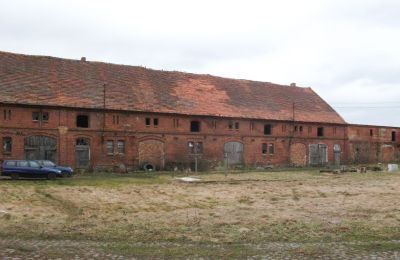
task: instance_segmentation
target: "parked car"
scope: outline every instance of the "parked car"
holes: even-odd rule
[[[31,178],[40,177],[50,179],[54,179],[58,176],[62,176],[62,171],[58,169],[54,168],[50,168],[41,166],[38,162],[30,160],[6,160],[2,163],[1,172],[2,176],[9,176],[13,179],[19,179],[20,177]]]
[[[53,162],[48,160],[36,160],[42,167],[51,168],[61,170],[62,174],[61,178],[62,177],[72,177],[73,171],[74,170],[70,167],[61,166],[57,165]]]

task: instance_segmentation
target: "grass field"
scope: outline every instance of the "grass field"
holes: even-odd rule
[[[226,177],[222,174],[202,174],[200,183],[180,183],[167,174],[131,174],[127,175],[105,174],[88,175],[54,181],[38,180],[27,180],[13,181],[6,179],[0,179],[0,238],[85,241],[95,241],[106,242],[104,250],[130,256],[169,257],[206,256],[211,257],[242,257],[259,254],[263,248],[248,245],[261,245],[265,243],[279,242],[309,243],[362,242],[359,249],[366,250],[379,250],[380,246],[387,250],[400,250],[398,244],[390,244],[394,240],[400,240],[400,173],[351,173],[339,175],[323,174],[316,171],[290,171],[286,172],[267,172],[233,173]],[[312,246],[305,246],[292,253],[312,254],[321,250]]]

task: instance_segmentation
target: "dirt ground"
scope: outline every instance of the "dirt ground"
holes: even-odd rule
[[[112,243],[112,247],[104,249],[118,254],[133,256],[141,249],[130,250],[129,244],[170,243],[181,245],[201,245],[191,251],[198,256],[209,256],[207,246],[229,247],[234,257],[248,256],[249,252],[257,253],[255,248],[243,250],[242,246],[270,243],[326,243],[347,242],[373,243],[400,240],[400,173],[352,173],[338,175],[324,174],[314,171],[236,173],[226,176],[219,174],[200,174],[201,183],[182,183],[167,174],[157,175],[134,174],[122,176],[111,174],[97,174],[53,181],[35,180],[12,181],[7,179],[0,179],[0,239],[38,240],[96,241],[102,243]],[[180,245],[175,252],[170,257],[178,256]],[[396,243],[390,250],[400,250]],[[157,256],[164,256],[162,249]]]

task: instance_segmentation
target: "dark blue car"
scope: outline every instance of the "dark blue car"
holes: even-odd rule
[[[36,160],[42,167],[51,168],[60,170],[62,172],[62,176],[60,177],[72,177],[73,171],[74,170],[70,167],[61,166],[57,165],[51,161],[47,160]]]
[[[5,160],[2,165],[2,176],[9,176],[13,179],[18,179],[21,177],[29,178],[33,178],[40,177],[50,179],[54,179],[58,176],[62,176],[62,171],[58,169],[45,167],[41,166],[38,162],[29,160]]]

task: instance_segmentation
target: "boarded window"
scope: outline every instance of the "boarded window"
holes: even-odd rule
[[[89,126],[89,116],[87,115],[77,115],[76,122],[77,127],[86,128],[90,127]]]
[[[108,155],[112,155],[114,152],[114,144],[112,140],[110,140],[106,142],[107,153]]]
[[[193,132],[200,132],[200,122],[198,121],[191,121],[190,127],[190,131]]]
[[[392,131],[391,136],[392,143],[393,142],[397,141],[396,140],[396,131]]]
[[[264,135],[271,135],[272,133],[272,126],[269,124],[265,124],[264,127]]]
[[[317,130],[317,136],[319,137],[323,137],[324,135],[324,128],[322,127],[318,127]]]
[[[12,138],[10,137],[3,137],[3,153],[11,153],[12,151]]]
[[[310,164],[313,165],[324,165],[328,162],[327,157],[327,145],[323,144],[310,144],[309,149]]]
[[[150,126],[151,124],[151,118],[145,118],[145,122],[146,126]]]
[[[203,144],[204,143],[200,142],[189,141],[188,144],[189,153],[192,154],[199,154],[203,153]]]
[[[122,140],[118,140],[117,145],[118,153],[120,154],[124,154],[125,152],[125,142]]]

